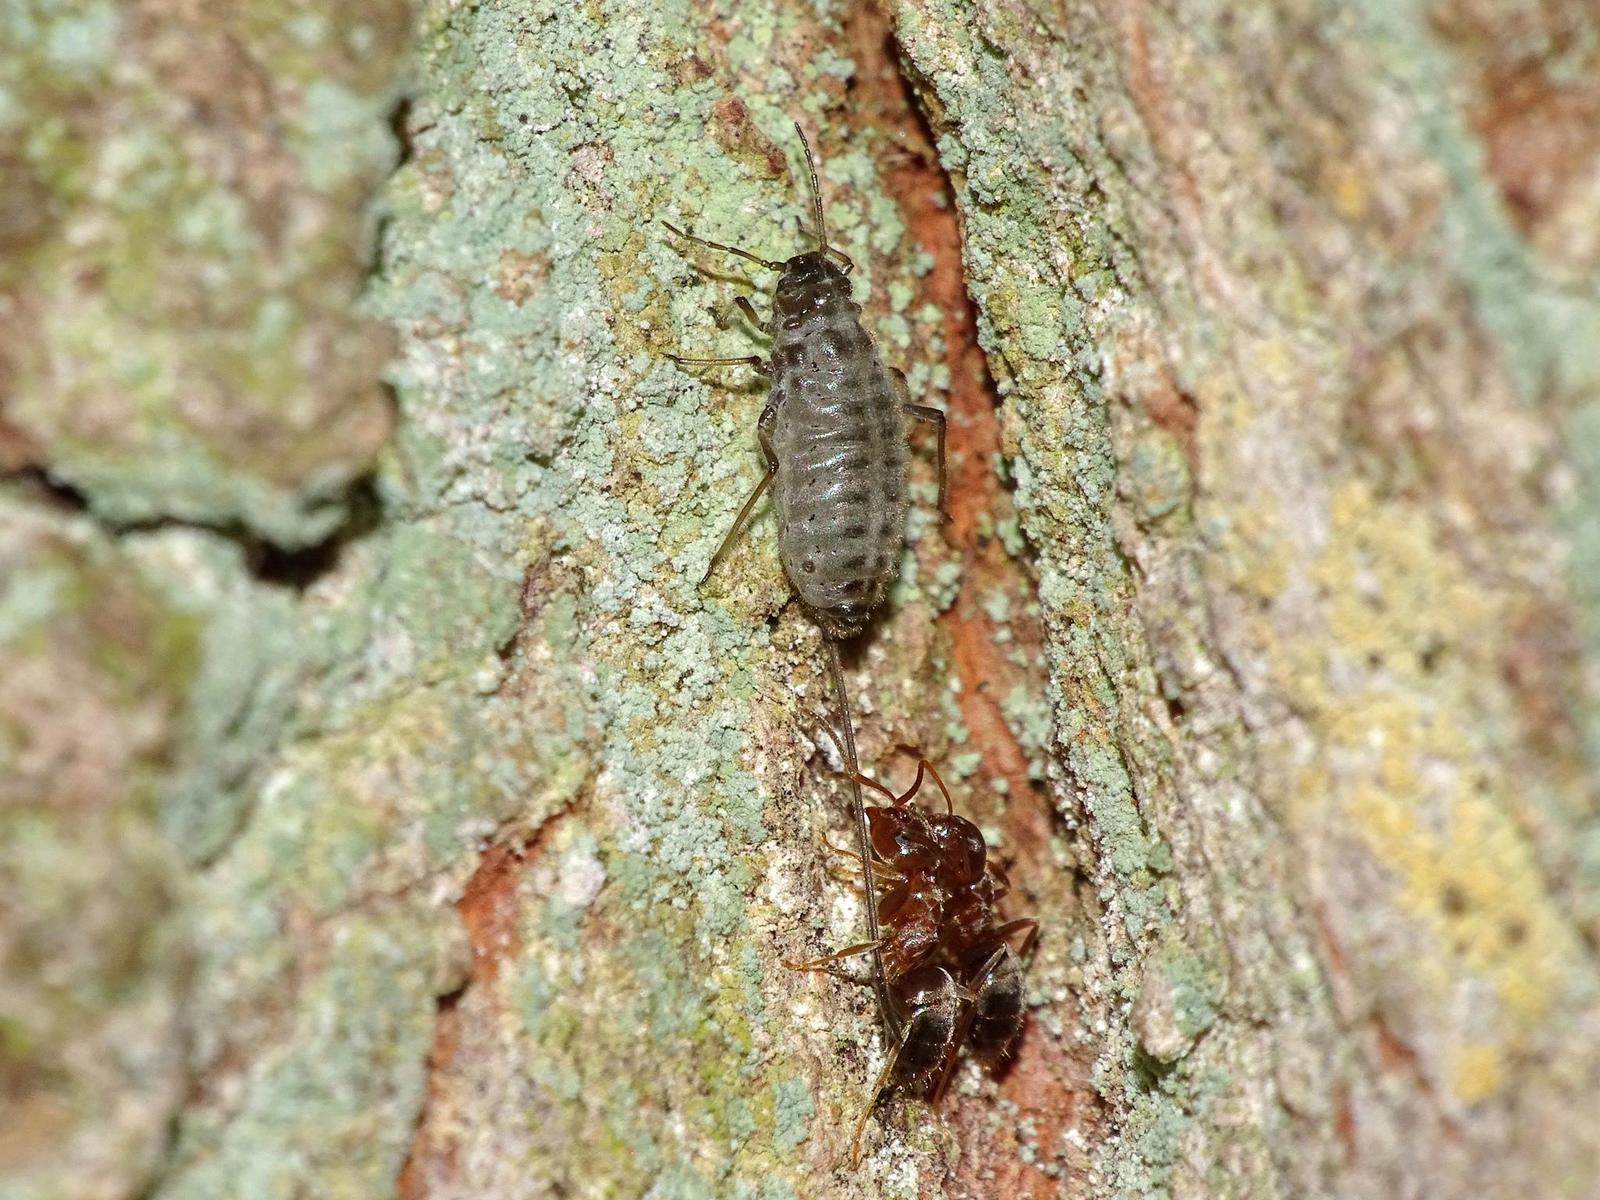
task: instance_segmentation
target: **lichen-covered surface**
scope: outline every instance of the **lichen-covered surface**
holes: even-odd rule
[[[1486,5],[960,5],[435,3],[309,9],[167,4],[0,6],[15,71],[0,89],[0,239],[8,315],[0,351],[0,706],[0,1198],[176,1197],[1591,1196],[1600,1143],[1600,809],[1596,808],[1600,307],[1585,289],[1600,256],[1593,14],[1554,4],[1509,19]],[[883,1053],[866,990],[780,964],[857,939],[860,911],[818,841],[845,828],[816,633],[788,598],[764,514],[715,580],[695,582],[757,473],[758,377],[674,368],[665,352],[746,354],[757,342],[731,302],[771,281],[663,237],[662,218],[779,258],[804,245],[793,118],[814,135],[833,237],[852,256],[869,326],[920,397],[951,413],[952,523],[920,504],[889,613],[851,664],[864,762],[897,783],[926,752],[1012,869],[1011,915],[1039,916],[1027,1035],[1006,1071],[963,1070],[940,1118],[915,1101],[881,1105],[858,1173],[847,1169],[851,1129]],[[916,495],[934,496],[931,455],[917,456]]]
[[[1096,1071],[1122,1140],[1096,1159],[1112,1192],[1181,1195],[1593,1195],[1600,1130],[1589,1117],[1597,1068],[1596,835],[1590,619],[1576,603],[1600,564],[1564,540],[1594,510],[1564,437],[1588,427],[1600,370],[1600,307],[1569,284],[1578,261],[1592,275],[1595,247],[1573,212],[1595,213],[1593,14],[1566,5],[1509,19],[1469,8],[1440,23],[1420,4],[1204,11],[1197,5],[1105,5],[1056,9],[903,6],[896,27],[924,87],[965,218],[965,259],[1019,455],[1017,504],[1038,555],[1060,751],[1096,848],[1110,970],[1100,981],[1108,1033]],[[1543,104],[1545,149],[1481,136],[1503,121],[1528,125],[1523,104]]]
[[[288,548],[316,544],[350,517],[346,492],[370,466],[390,427],[390,407],[376,376],[389,351],[381,328],[354,313],[372,232],[361,216],[367,197],[394,163],[386,116],[395,103],[410,14],[405,0],[315,6],[287,0],[239,6],[227,0],[7,0],[0,19],[0,468],[40,467],[81,494],[93,513],[116,526],[176,520],[242,530]]]
[[[181,862],[160,825],[152,790],[176,739],[179,710],[195,670],[198,627],[186,614],[165,605],[128,555],[85,522],[61,521],[0,495],[0,707],[0,912],[7,914],[0,946],[0,1093],[6,1101],[0,1156],[5,1186],[44,1196],[116,1197],[154,1169],[164,1146],[165,1127],[182,1097],[184,1073],[180,1012],[186,994],[184,946],[171,926],[182,895]]]

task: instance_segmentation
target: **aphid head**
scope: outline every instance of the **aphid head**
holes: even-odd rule
[[[847,287],[845,273],[822,251],[808,251],[788,259],[783,265],[783,272],[777,285],[779,292],[831,284]]]

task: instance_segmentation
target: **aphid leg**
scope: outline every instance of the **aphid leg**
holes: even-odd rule
[[[846,759],[844,748],[838,736],[833,729],[825,725],[819,726],[821,732],[825,733],[833,744],[835,752],[842,762]],[[848,777],[848,772],[829,772],[835,776]]]
[[[882,783],[861,772],[840,771],[831,773],[836,777],[846,779],[858,784],[863,784],[888,797],[892,802],[897,800],[894,792],[888,787]],[[832,730],[825,727],[823,731],[827,733],[841,759],[845,759],[845,754],[837,736]]]
[[[840,772],[830,772],[835,776],[868,786],[893,800],[895,799],[895,793],[882,783],[860,772],[842,771]],[[836,751],[842,760],[846,758],[844,750],[836,734],[830,729],[823,727],[823,731],[827,733],[829,738],[834,744]]]
[[[758,355],[732,357],[686,357],[674,354],[667,354],[668,359],[681,366],[687,365],[702,366],[731,365],[748,365],[760,373],[770,375],[771,371],[768,363]]]
[[[731,550],[733,543],[743,527],[748,515],[770,485],[776,474],[776,464],[771,464],[745,502],[736,516],[735,520],[698,583],[705,584]]]
[[[762,258],[752,253],[733,246],[704,239],[680,229],[668,222],[663,220],[662,224],[678,237],[712,248],[731,253],[769,269],[781,271],[784,264]]]
[[[759,330],[765,330],[765,324],[760,318],[748,298],[741,296],[735,298],[735,304],[746,319]]]
[[[863,866],[862,888],[869,940],[874,944],[880,942],[880,926],[874,876],[868,867],[873,853],[869,821],[860,784],[852,780],[852,807],[856,828],[858,853]],[[854,776],[860,772],[853,731],[853,723],[839,642],[830,636],[824,636],[827,664],[833,687],[839,716],[845,767]],[[874,947],[871,960],[872,984],[879,1011],[890,1036],[899,1036],[901,1024],[890,996],[881,950]]]
[[[821,970],[829,964],[849,958],[869,954],[879,949],[882,945],[881,940],[854,945],[815,959],[798,961],[783,960],[783,965],[787,968],[793,970],[814,971]]]
[[[947,506],[946,437],[946,416],[940,409],[917,404],[912,401],[908,382],[903,372],[897,369],[890,369],[905,412],[911,418],[931,424],[935,427],[937,438],[937,466],[939,482],[938,507],[944,523],[949,524],[951,519]]]
[[[772,426],[776,416],[774,408],[769,404],[763,411],[758,421],[758,438],[767,459],[766,471],[737,514],[735,520],[709,564],[699,583],[703,585],[729,553],[751,511],[774,479],[777,469],[777,458],[770,440]]]
[[[930,423],[935,427],[937,439],[937,467],[939,479],[938,508],[944,523],[949,524],[952,519],[947,506],[946,439],[946,417],[943,412],[935,408],[927,406],[908,404],[905,409],[908,415],[914,419]]]

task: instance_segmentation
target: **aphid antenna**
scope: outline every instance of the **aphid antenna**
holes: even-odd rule
[[[828,241],[819,178],[814,156],[808,140],[800,124],[796,121],[794,126],[801,143],[807,165],[813,199],[813,204],[817,238],[823,254],[838,257],[848,266],[853,265],[847,255],[831,247]]]
[[[813,153],[808,140],[800,124],[796,120],[795,129],[800,139],[807,165],[812,192],[816,227],[816,234],[822,249],[825,253],[829,250],[818,174]]]

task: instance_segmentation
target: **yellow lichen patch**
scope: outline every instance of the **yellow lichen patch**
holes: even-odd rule
[[[1463,1045],[1455,1052],[1450,1081],[1451,1089],[1460,1100],[1469,1103],[1488,1098],[1498,1090],[1503,1080],[1503,1055],[1497,1047],[1480,1043]]]
[[[1229,506],[1207,506],[1204,516],[1209,538],[1223,551],[1218,563],[1227,574],[1227,582],[1232,589],[1265,602],[1280,594],[1292,578],[1291,542],[1274,492],[1252,489],[1245,503]],[[1229,464],[1236,448],[1259,437],[1255,427],[1262,418],[1248,397],[1226,387],[1223,380],[1213,378],[1200,381],[1195,388],[1195,406],[1206,416],[1195,428],[1203,479],[1211,463]]]
[[[1330,539],[1314,570],[1314,578],[1327,592],[1331,642],[1351,654],[1379,655],[1388,669],[1413,677],[1423,672],[1423,660],[1447,646],[1456,655],[1479,657],[1492,651],[1504,601],[1483,591],[1436,542],[1433,528],[1422,511],[1380,501],[1363,482],[1346,483],[1332,498]]]
[[[1343,803],[1343,814],[1374,856],[1391,869],[1398,882],[1397,904],[1437,949],[1435,979],[1465,983],[1470,978],[1489,981],[1500,1006],[1495,1026],[1513,1044],[1530,1033],[1547,1011],[1560,981],[1560,963],[1567,950],[1564,931],[1547,906],[1535,864],[1507,817],[1493,803],[1473,794],[1448,797],[1443,831],[1424,829],[1415,814],[1424,807],[1420,792],[1379,785],[1355,788]],[[1416,963],[1412,968],[1422,976],[1426,964]]]
[[[1461,1102],[1481,1100],[1500,1086],[1502,1061],[1525,1049],[1559,995],[1571,936],[1550,906],[1535,858],[1511,817],[1514,780],[1493,729],[1506,704],[1481,682],[1495,677],[1509,597],[1474,579],[1439,541],[1423,512],[1376,497],[1364,483],[1348,483],[1332,497],[1327,538],[1311,570],[1322,628],[1299,613],[1303,635],[1285,637],[1282,623],[1275,625],[1276,682],[1316,734],[1318,757],[1297,778],[1303,792],[1284,811],[1309,834],[1313,823],[1344,827],[1394,882],[1389,901],[1405,927],[1366,931],[1360,919],[1361,896],[1334,897],[1356,909],[1348,924],[1352,959],[1374,975],[1387,972],[1386,1002],[1407,1004],[1414,1028],[1430,1031],[1421,1053]]]
[[[1367,179],[1367,173],[1356,162],[1346,161],[1334,164],[1326,171],[1325,180],[1327,194],[1340,214],[1348,220],[1357,221],[1364,219],[1370,206],[1371,194]]]

